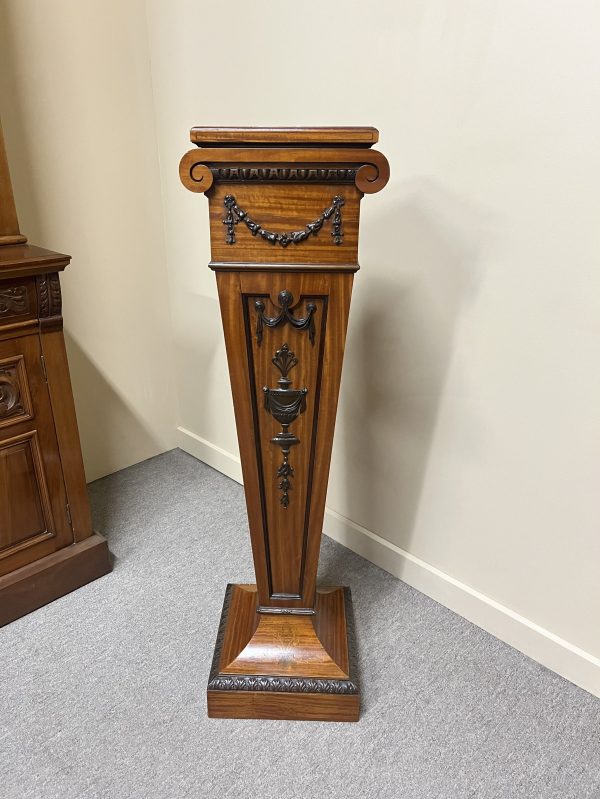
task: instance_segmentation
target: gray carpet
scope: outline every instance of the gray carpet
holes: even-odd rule
[[[96,528],[108,537],[115,559],[114,573],[0,630],[0,796],[6,799],[87,799],[92,797],[166,799],[235,797],[239,799],[360,799],[559,798],[600,797],[600,702],[329,539],[322,543],[321,580],[352,586],[359,643],[364,709],[359,724],[208,720],[205,711],[205,687],[226,582],[251,581],[252,571],[242,488],[184,453],[175,450],[93,483],[91,489]]]

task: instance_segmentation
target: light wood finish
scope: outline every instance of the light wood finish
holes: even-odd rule
[[[0,246],[23,243],[27,241],[26,237],[20,233],[11,180],[2,127],[0,122]]]
[[[339,720],[358,720],[359,694],[353,665],[349,591],[339,588],[317,589],[316,576],[345,340],[354,273],[358,270],[359,206],[364,194],[381,190],[390,177],[385,156],[369,148],[379,137],[373,128],[248,129],[193,128],[190,139],[203,146],[184,155],[180,165],[181,180],[190,191],[206,193],[209,203],[211,266],[216,275],[230,375],[257,585],[228,587],[208,689],[208,707],[210,716]]]

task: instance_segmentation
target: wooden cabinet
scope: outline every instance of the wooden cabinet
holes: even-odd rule
[[[43,371],[40,335],[32,334],[0,341],[0,575],[6,574],[30,562],[73,543],[73,535],[68,516],[68,506],[48,387]]]
[[[0,624],[4,624],[110,571],[106,540],[93,532],[62,330],[60,272],[68,265],[70,257],[24,244],[0,246]]]

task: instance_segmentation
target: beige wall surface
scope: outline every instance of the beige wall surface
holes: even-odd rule
[[[598,488],[600,481],[600,236],[600,97],[600,6],[591,0],[574,4],[559,0],[421,0],[330,3],[308,2],[199,3],[195,0],[108,2],[8,0],[1,4],[0,101],[22,227],[31,240],[75,255],[65,279],[65,315],[76,398],[90,478],[178,444],[239,479],[235,431],[214,278],[210,270],[206,200],[183,190],[176,171],[192,125],[376,125],[393,171],[387,188],[362,202],[361,264],[355,284],[330,485],[326,532],[565,676],[600,695],[600,544]]]
[[[176,412],[163,223],[144,7],[144,2],[99,2],[19,0],[0,3],[0,106],[21,229],[32,243],[71,254],[74,259],[62,278],[65,331],[87,477],[91,480],[173,447]]]
[[[207,3],[149,0],[147,10],[173,307],[182,446],[237,477],[237,448],[213,274],[204,266],[209,258],[206,201],[181,189],[176,170],[192,125],[293,125],[368,124],[380,128],[380,148],[389,158],[393,176],[385,190],[362,201],[360,270],[355,283],[328,502],[327,532],[590,689],[600,692],[600,544],[598,488],[600,481],[600,239],[597,230],[600,207],[599,7],[596,3],[429,0],[328,3]]]

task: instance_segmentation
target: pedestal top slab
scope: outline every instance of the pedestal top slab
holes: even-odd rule
[[[379,136],[378,130],[372,127],[231,127],[192,127],[190,134],[190,140],[199,146],[205,147],[216,146],[221,147],[251,145],[255,146],[268,145],[280,147],[309,145],[314,146],[336,146],[369,147],[378,142]]]

